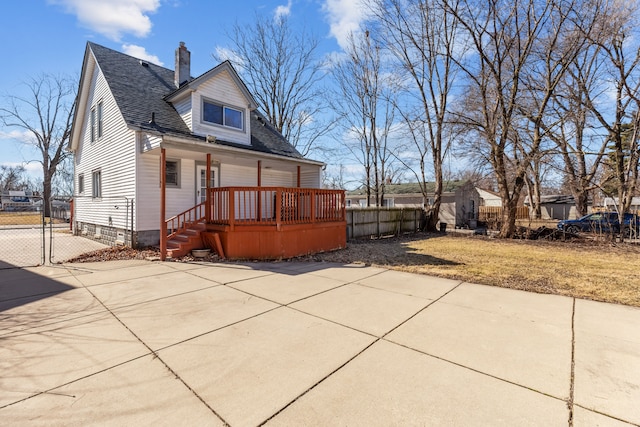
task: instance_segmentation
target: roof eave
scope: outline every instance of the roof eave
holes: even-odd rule
[[[71,132],[68,147],[69,151],[74,152],[78,149],[81,138],[80,134],[84,117],[84,113],[86,109],[86,105],[89,94],[91,79],[87,77],[88,74],[92,74],[97,63],[91,51],[89,42],[87,43],[83,60],[82,70],[75,103],[76,101],[74,116],[72,120]],[[89,71],[90,64],[92,66],[90,72]],[[89,61],[93,58],[92,62]]]

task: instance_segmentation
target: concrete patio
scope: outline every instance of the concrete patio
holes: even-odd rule
[[[294,262],[197,264],[136,261],[113,261],[102,263],[1,270],[0,275],[0,425],[192,425],[203,426],[308,425],[313,426],[346,425],[626,426],[640,424],[640,309],[472,284],[357,265]]]

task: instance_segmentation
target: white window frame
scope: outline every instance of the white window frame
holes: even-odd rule
[[[101,173],[101,169],[97,169],[92,171],[92,197],[95,198],[101,198],[102,196],[101,184],[102,182]]]
[[[201,122],[206,125],[219,126],[228,129],[241,132],[245,132],[245,127],[246,111],[242,108],[235,106],[229,105],[222,102],[216,101],[208,98],[202,97],[201,100]],[[209,104],[217,106],[222,108],[222,123],[218,123],[209,121],[205,119],[205,104]],[[241,128],[236,127],[232,126],[226,124],[226,110],[230,110],[238,112],[241,114]]]
[[[167,158],[165,161],[165,186],[168,188],[181,188],[181,160],[179,159]],[[167,178],[168,169],[167,166],[169,162],[176,163],[176,182],[174,183],[169,181]]]
[[[92,143],[96,141],[96,112],[95,108],[92,108],[90,114],[90,140]]]
[[[82,173],[78,175],[78,194],[83,194],[84,192],[84,173]]]
[[[97,114],[97,139],[99,140],[103,135],[103,102],[101,99],[97,104],[96,108]]]

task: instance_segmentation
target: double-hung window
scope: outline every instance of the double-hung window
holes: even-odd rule
[[[78,177],[78,194],[83,194],[84,192],[84,174],[80,174]]]
[[[96,140],[96,110],[92,108],[90,115],[90,132],[91,142],[95,142]]]
[[[97,115],[97,138],[101,138],[103,134],[103,104],[101,100],[97,105],[96,109]]]
[[[165,167],[165,183],[167,187],[180,187],[180,162],[177,160],[166,160]]]
[[[102,196],[101,191],[101,170],[96,170],[92,172],[92,197],[95,198],[99,198]]]
[[[95,107],[91,109],[90,116],[90,132],[91,142],[94,142],[103,136],[103,104],[100,100]]]
[[[203,102],[203,111],[202,118],[204,123],[215,124],[239,130],[244,130],[244,113],[242,110],[204,99]]]

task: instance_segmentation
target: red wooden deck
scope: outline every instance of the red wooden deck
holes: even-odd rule
[[[233,259],[281,259],[337,249],[346,247],[345,195],[343,190],[333,190],[302,188],[268,187],[222,187],[208,189],[208,201],[166,221],[164,226],[171,230],[178,230],[193,222],[206,222],[208,231],[218,234],[226,257]]]

